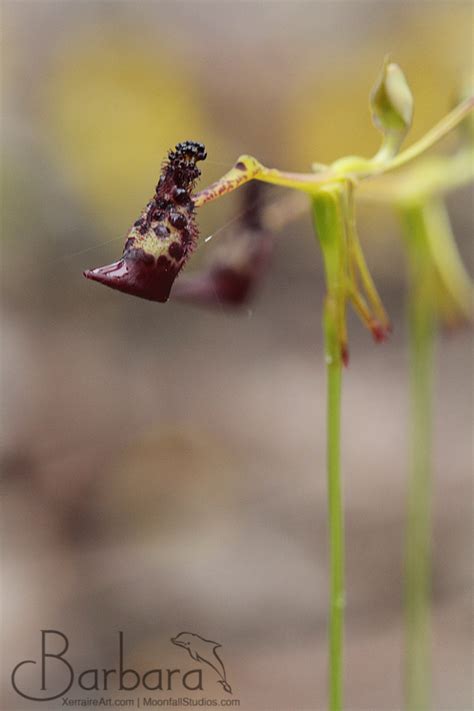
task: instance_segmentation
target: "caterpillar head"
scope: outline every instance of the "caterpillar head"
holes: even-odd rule
[[[148,203],[139,218],[128,232],[122,257],[118,262],[102,267],[85,271],[83,276],[123,292],[153,301],[167,302],[174,281],[195,248],[198,236],[192,192],[200,172],[195,163],[206,158],[206,152],[203,144],[190,141],[186,141],[177,145],[174,151],[170,151],[162,167],[162,172],[153,197]]]

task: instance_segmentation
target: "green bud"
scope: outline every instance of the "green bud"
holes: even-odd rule
[[[411,126],[413,115],[413,96],[403,73],[398,65],[386,60],[380,76],[371,93],[370,100],[372,116],[375,126],[385,134],[396,134],[402,139]]]

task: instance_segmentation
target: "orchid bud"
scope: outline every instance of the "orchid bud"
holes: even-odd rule
[[[174,151],[170,151],[164,164],[155,194],[128,232],[122,257],[118,262],[84,272],[84,276],[117,290],[146,299],[161,302],[167,302],[174,281],[197,244],[198,231],[195,219],[195,207],[191,194],[201,171],[196,166],[197,161],[207,158],[203,144],[187,141],[177,145]]]
[[[411,126],[413,115],[413,97],[403,72],[397,64],[386,61],[384,65],[380,76],[371,93],[370,101],[373,123],[384,134],[394,134],[399,136],[401,141]]]

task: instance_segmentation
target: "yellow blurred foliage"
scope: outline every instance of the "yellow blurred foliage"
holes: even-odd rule
[[[406,76],[413,94],[415,103],[414,123],[406,144],[419,137],[445,114],[453,105],[465,71],[472,67],[472,6],[466,3],[427,3],[422,6],[407,6],[405,22],[391,28],[389,37],[382,33],[343,55],[339,53],[317,69],[319,74],[306,77],[295,91],[295,99],[287,118],[289,143],[294,162],[291,166],[306,170],[313,161],[328,163],[342,156],[355,154],[369,156],[377,150],[380,144],[380,134],[372,124],[369,111],[369,94],[387,54],[400,65]]]
[[[189,138],[199,140],[202,135],[204,121],[191,79],[178,65],[175,52],[170,58],[156,39],[152,46],[146,35],[140,44],[136,35],[114,33],[107,36],[84,36],[72,46],[62,47],[56,56],[44,94],[46,105],[44,109],[45,130],[55,148],[62,168],[70,176],[73,186],[88,204],[100,224],[109,231],[124,232],[151,194],[159,176],[161,163],[169,148],[179,141]]]

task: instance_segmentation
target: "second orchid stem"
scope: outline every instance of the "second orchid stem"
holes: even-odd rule
[[[330,665],[329,676],[329,710],[340,711],[343,707],[343,651],[345,592],[344,579],[344,523],[340,463],[340,436],[342,365],[341,360],[328,355],[327,360],[327,484],[330,560],[330,600],[329,623],[329,661]],[[328,343],[328,334],[325,335]]]
[[[429,205],[415,204],[404,209],[402,214],[407,238],[410,278],[408,310],[409,323],[411,416],[411,455],[407,513],[405,562],[406,654],[405,690],[407,711],[427,711],[430,704],[430,589],[431,567],[431,500],[432,483],[431,479],[432,403],[435,326],[433,285],[435,281],[426,250],[428,241],[426,231]]]

